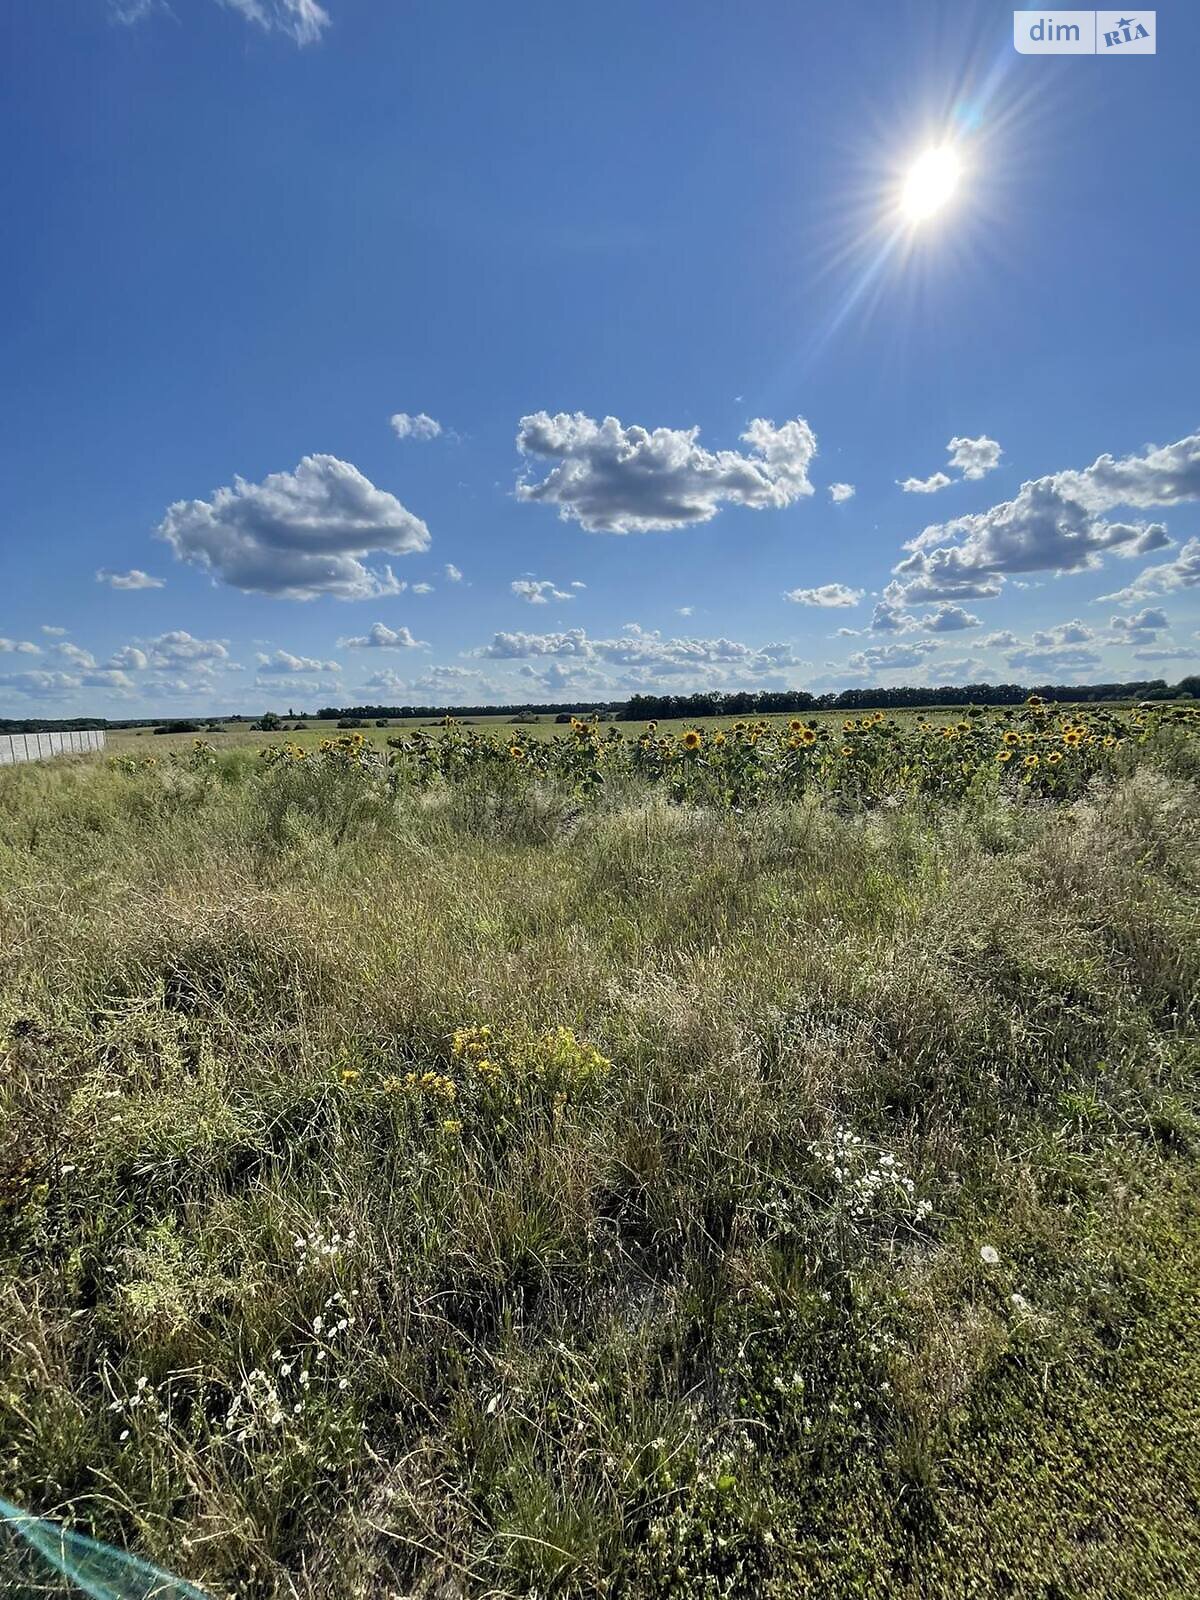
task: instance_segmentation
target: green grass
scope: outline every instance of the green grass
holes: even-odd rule
[[[126,772],[82,760],[0,772],[0,1494],[151,1558],[225,1596],[749,1597],[1184,1596],[1196,1592],[1200,1346],[1196,998],[1200,991],[1200,796],[1187,764],[1152,747],[1058,804],[977,783],[958,799],[815,795],[731,810],[680,804],[627,776],[582,801],[550,774],[492,793],[475,780],[358,787],[238,750]],[[455,1031],[488,1025],[481,1050]]]

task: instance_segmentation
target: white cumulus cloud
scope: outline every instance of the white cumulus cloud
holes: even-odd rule
[[[801,417],[778,426],[766,419],[754,419],[740,437],[750,451],[708,450],[698,443],[699,429],[647,428],[624,424],[611,416],[599,421],[580,413],[551,415],[544,411],[522,417],[516,441],[524,457],[554,463],[541,480],[521,479],[516,488],[518,499],[555,505],[562,520],[573,520],[589,532],[627,533],[666,530],[710,521],[724,503],[759,509],[784,507],[813,492],[806,471],[817,449],[811,427]]]
[[[847,663],[848,670],[857,675],[883,671],[890,672],[919,665],[939,647],[931,640],[915,640],[910,643],[900,643],[868,647],[851,655]]]
[[[912,477],[897,481],[904,492],[928,494],[937,492],[950,485],[953,480],[943,472],[937,471],[924,480]]]
[[[814,588],[798,588],[785,592],[783,598],[793,603],[820,608],[834,608],[853,607],[860,603],[865,593],[863,589],[855,589],[841,583],[828,583]]]
[[[122,647],[106,663],[107,670],[142,671],[153,669],[170,671],[184,669],[206,673],[221,671],[238,670],[230,658],[226,643],[220,640],[196,638],[185,630],[171,630],[152,639],[140,640]]]
[[[1157,634],[1168,627],[1168,620],[1165,612],[1160,608],[1147,608],[1129,615],[1113,615],[1110,619],[1110,626],[1115,642],[1131,642],[1144,645],[1152,642]]]
[[[961,479],[974,480],[981,478],[998,466],[1002,450],[1000,444],[984,435],[977,438],[955,436],[947,443],[948,466],[958,472]],[[925,479],[910,477],[898,482],[903,491],[910,493],[935,493],[951,485],[955,480],[944,471],[938,470]]]
[[[339,673],[342,669],[337,662],[299,656],[282,649],[277,649],[270,653],[259,652],[256,657],[259,677],[301,674]]]
[[[995,441],[983,435],[977,438],[954,437],[948,442],[949,465],[959,470],[964,479],[972,480],[981,478],[998,466],[1003,448]]]
[[[63,640],[53,647],[54,653],[60,661],[75,669],[90,669],[95,668],[97,664],[92,653],[72,642]]]
[[[398,412],[391,416],[390,424],[397,437],[401,439],[427,440],[439,437],[443,432],[442,424],[424,412],[413,414]]]
[[[919,627],[924,631],[931,633],[942,633],[973,628],[981,625],[981,619],[955,604],[943,603],[919,622]]]
[[[524,578],[511,581],[510,588],[512,592],[530,604],[548,604],[551,600],[560,601],[569,601],[575,598],[569,591],[560,590],[550,580],[536,580]]]
[[[1200,585],[1200,538],[1192,537],[1180,548],[1178,556],[1173,560],[1148,566],[1126,588],[1098,598],[1102,600],[1121,602],[1135,601],[1185,588]]]
[[[59,671],[35,669],[17,673],[0,674],[0,686],[32,699],[49,699],[59,697],[78,689],[81,685],[81,677]]]
[[[377,622],[362,636],[343,638],[338,640],[338,648],[361,649],[367,648],[382,649],[399,649],[428,648],[425,643],[415,638],[406,625],[394,630],[381,622]]]
[[[391,494],[375,487],[356,467],[331,455],[306,455],[293,472],[272,473],[259,485],[236,477],[233,486],[217,489],[209,500],[175,501],[156,530],[181,559],[195,564],[237,589],[304,601],[324,594],[349,601],[397,593],[401,585],[386,565],[381,574],[366,568],[362,558],[375,552],[398,555],[427,550],[431,539],[426,525]]]
[[[546,634],[500,631],[478,654],[490,659],[525,660],[548,657],[646,672],[646,682],[662,676],[688,675],[699,679],[708,673],[752,679],[776,674],[796,663],[790,645],[776,642],[757,647],[726,639],[665,638],[659,633],[628,623],[619,636],[592,638],[581,628]]]
[[[1168,506],[1200,497],[1200,433],[1167,446],[1118,460],[1103,454],[1088,469],[1064,471],[1024,483],[1016,496],[987,510],[927,528],[905,546],[911,553],[895,567],[896,582],[888,587],[889,600],[963,598],[997,593],[1006,576],[1036,571],[1073,571],[1098,566],[1109,552],[1132,558],[1170,543],[1163,523],[1105,521],[1100,513],[1119,507]],[[1153,591],[1144,587],[1134,593],[1138,579],[1123,598],[1136,598]],[[1168,587],[1187,580],[1167,576]]]
[[[101,567],[95,574],[95,580],[117,590],[135,590],[165,587],[165,580],[148,574],[140,569],[135,568],[125,573],[115,572]]]

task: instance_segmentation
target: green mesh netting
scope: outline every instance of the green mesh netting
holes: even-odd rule
[[[108,1545],[31,1514],[0,1498],[0,1596],[5,1600],[80,1600],[81,1595],[97,1600],[210,1600],[198,1587]]]

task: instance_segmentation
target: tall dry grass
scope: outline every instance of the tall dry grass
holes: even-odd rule
[[[296,779],[231,753],[195,771],[183,763],[128,774],[88,762],[0,773],[0,1351],[0,1493],[149,1555],[219,1594],[321,1596],[954,1594],[954,1514],[989,1518],[986,1496],[963,1488],[964,1463],[1052,1373],[1081,1373],[1132,1334],[1148,1304],[1146,1261],[1166,1250],[1200,1151],[1195,1104],[1200,798],[1191,782],[1145,767],[1066,806],[1016,805],[992,789],[957,803],[840,810],[810,799],[736,814],[670,805],[631,784],[588,807],[538,784],[499,803],[450,784],[379,800],[296,793]],[[473,1056],[455,1031],[492,1030]],[[975,1592],[992,1594],[984,1539]]]

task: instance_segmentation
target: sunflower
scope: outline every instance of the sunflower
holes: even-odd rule
[[[996,752],[995,758],[997,762],[1002,763],[1010,762],[1013,758],[1013,751],[1009,748],[1003,748]]]
[[[1021,735],[1014,730],[1007,730],[1003,736],[1003,741],[1006,747],[1011,748],[1017,747],[1021,742]]]
[[[817,733],[815,729],[807,726],[803,726],[798,736],[800,743],[806,746],[810,746],[817,740]]]
[[[1107,748],[1114,747],[1118,742],[1115,736],[1111,734],[1104,736],[1103,745]]]
[[[856,725],[854,718],[845,719],[843,723],[843,730],[847,732],[853,731]]]
[[[854,750],[852,746],[848,745],[843,745],[840,749],[840,755],[847,758],[853,756]]]
[[[1032,710],[1040,710],[1044,705],[1043,699],[1040,695],[1032,694],[1027,697],[1026,705]]]
[[[794,718],[789,721],[789,731],[793,734],[799,734],[804,726],[803,722],[799,719]]]
[[[518,745],[511,745],[508,750],[508,754],[511,759],[518,762],[524,760],[525,756],[524,750]]]
[[[726,734],[722,731],[718,731],[713,738],[713,744],[718,747],[723,746],[726,741]]]
[[[1077,748],[1083,741],[1083,734],[1077,729],[1072,727],[1067,729],[1062,736],[1062,742],[1069,748]]]
[[[1033,769],[1040,765],[1040,757],[1036,754],[1028,754],[1023,761],[1023,765],[1028,769]]]
[[[700,748],[702,741],[702,737],[699,731],[693,729],[687,731],[682,737],[682,742],[685,749],[689,751],[694,751]]]
[[[1053,751],[1047,757],[1047,763],[1050,765],[1057,765],[1061,763],[1063,759],[1062,751]]]

